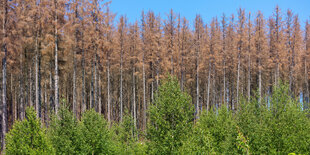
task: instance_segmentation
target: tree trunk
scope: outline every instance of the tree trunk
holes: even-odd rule
[[[109,126],[111,125],[111,105],[110,101],[111,103],[110,92],[110,66],[109,53],[107,53],[107,60],[108,58],[107,63],[107,76],[108,84],[107,84],[108,86],[107,91],[108,95],[108,99],[107,103],[108,101],[107,113],[108,117],[107,115]]]
[[[7,55],[7,49],[5,41],[4,43],[4,54],[5,54],[2,60],[3,75],[2,84],[2,137],[4,138],[6,134],[7,130],[7,106],[6,97],[7,99],[6,92],[6,77],[7,61],[6,63]],[[3,138],[2,145],[3,151],[5,148],[5,141]],[[5,30],[3,30],[4,32],[5,35]]]
[[[101,91],[101,80],[100,71],[98,74],[98,76],[99,80],[98,78],[99,83],[98,87],[99,91],[98,94],[99,92],[98,106],[98,113],[101,114],[102,112],[102,107],[101,109],[102,105],[102,98],[101,94],[102,96]],[[101,70],[97,70],[99,71]]]
[[[36,53],[35,58],[35,104],[36,114],[37,118],[41,118],[41,111],[40,113],[41,107],[40,107],[41,105],[40,100],[41,96],[40,98],[39,81],[39,59],[38,42],[38,29],[36,33],[35,44],[35,55]]]
[[[305,84],[306,90],[305,94],[304,94],[306,99],[307,99],[305,103],[308,102],[309,102],[309,89],[308,76],[307,61],[305,57],[304,59],[305,73]]]
[[[121,53],[120,58],[120,122],[122,122],[123,112],[123,46],[121,43],[121,50],[120,55]]]
[[[8,2],[9,1],[5,0],[3,2],[3,9],[4,13],[3,22],[3,33],[4,37],[3,40],[3,44],[4,56],[2,60],[3,76],[2,83],[3,81],[2,90],[2,140],[2,150],[5,150],[5,138],[4,140],[7,130],[7,111],[6,94],[6,80],[7,58],[7,44],[5,38],[7,37],[6,30],[8,8],[7,4]]]
[[[262,78],[261,63],[261,58],[259,58],[259,103],[261,103],[262,91]]]
[[[211,63],[209,59],[209,64],[208,79],[207,94],[207,111],[211,110],[210,109],[210,88],[211,74]]]
[[[198,63],[199,52],[197,49],[196,54],[196,67],[195,65],[196,69],[196,119],[198,119],[199,115],[199,78],[198,65],[199,61]]]
[[[97,52],[96,52],[95,56],[94,69],[94,102],[93,107],[98,113],[98,109],[96,108],[98,105],[98,87],[97,72]],[[95,50],[97,51],[97,49]]]
[[[73,103],[72,108],[73,114],[77,117],[77,103],[76,99],[77,101],[76,94],[77,94],[76,87],[76,53],[78,49],[77,46],[77,33],[75,36],[75,47],[73,51]]]
[[[84,91],[86,91],[85,84],[85,59],[84,44],[84,40],[82,40],[82,106],[81,113],[84,113],[86,109],[86,103],[85,98],[86,100],[85,96],[86,92]]]
[[[58,18],[57,15],[57,0],[54,0],[55,8],[55,32],[54,36],[55,42],[55,71],[55,97],[54,95],[55,99],[55,111],[56,115],[58,114],[59,104],[59,88],[58,84],[59,80],[58,69],[58,41],[57,34],[58,36],[57,23]]]
[[[136,93],[135,78],[135,67],[133,64],[132,68],[133,67],[132,75],[133,83],[133,111],[134,125],[134,131],[136,130],[137,126],[137,121],[136,106]]]
[[[33,96],[32,89],[33,84],[32,81],[32,65],[30,66],[29,79],[29,106],[33,107],[33,103],[32,94]]]
[[[142,66],[143,78],[143,129],[146,129],[146,86],[145,71],[145,51],[143,48],[143,62]]]
[[[73,52],[73,103],[72,107],[73,105],[73,110],[72,110],[75,116],[77,116],[77,108],[76,103],[77,105],[76,98],[76,57],[75,59],[76,55],[77,47],[75,47],[75,50]]]
[[[240,75],[241,59],[240,61],[241,57],[241,55],[239,52],[238,56],[238,60],[237,75],[237,79],[236,94],[236,104],[234,108],[237,108],[237,107],[239,100],[239,89]],[[236,109],[232,109],[234,110]]]
[[[90,96],[89,109],[93,108],[94,106],[94,63],[92,60],[91,65],[91,75],[90,90]]]

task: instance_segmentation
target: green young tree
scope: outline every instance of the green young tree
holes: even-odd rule
[[[123,121],[118,124],[114,125],[112,129],[114,133],[113,135],[113,139],[117,145],[118,146],[118,150],[122,153],[120,154],[146,154],[146,146],[144,142],[142,142],[138,141],[137,136],[136,137],[138,131],[136,129],[134,125],[134,120],[128,112],[126,109],[125,114],[123,117]]]
[[[241,132],[249,139],[249,143],[250,153],[257,154],[286,154],[294,152],[297,153],[306,154],[309,150],[310,129],[309,120],[307,117],[308,112],[302,110],[301,106],[299,101],[291,97],[289,90],[289,86],[286,84],[281,84],[279,81],[279,85],[274,86],[273,91],[273,95],[267,100],[259,101],[259,97],[253,98],[251,102],[241,102],[241,108],[237,116],[237,122]]]
[[[58,117],[55,115],[52,117],[50,127],[48,132],[54,148],[55,148],[56,152],[56,154],[85,154],[87,150],[86,143],[81,130],[79,126],[78,121],[72,112],[71,112],[64,106],[59,109],[58,113]]]
[[[87,154],[117,154],[116,149],[116,148],[112,140],[112,136],[108,128],[108,124],[100,114],[96,112],[92,109],[93,110],[86,111],[83,115],[81,121],[81,127],[83,135],[85,139],[87,150]]]
[[[149,126],[147,132],[147,138],[149,141],[147,142],[148,148],[148,153],[153,154],[170,154],[177,153],[179,148],[183,145],[183,141],[191,130],[193,125],[194,115],[194,110],[192,105],[190,96],[184,92],[182,92],[180,88],[179,83],[175,77],[168,77],[159,88],[159,92],[155,96],[155,102],[150,106],[149,115],[150,119]]]
[[[185,146],[182,151],[186,154],[193,152],[197,154],[209,154],[213,153],[226,154],[236,154],[241,153],[237,148],[237,137],[238,135],[236,126],[236,122],[232,113],[232,111],[228,111],[226,106],[223,106],[215,110],[205,111],[201,116],[195,125],[193,132],[192,137],[188,139]]]
[[[22,121],[17,121],[14,125],[13,127],[7,135],[6,138],[7,145],[6,146],[5,154],[27,154],[32,155],[51,154],[55,154],[55,152],[52,146],[52,145],[45,134],[45,128],[41,128],[41,124],[39,119],[37,117],[36,119],[36,114],[33,108],[28,108],[26,111],[26,119]]]

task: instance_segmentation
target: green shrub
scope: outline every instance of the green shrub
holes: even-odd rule
[[[103,116],[96,112],[92,109],[93,110],[86,111],[83,115],[81,121],[81,130],[83,134],[84,139],[86,143],[87,150],[87,154],[117,154],[117,152],[116,147],[112,140],[112,136],[108,128],[108,126]]]
[[[138,138],[138,132],[136,128],[134,126],[133,118],[128,113],[128,111],[125,111],[125,115],[123,117],[123,121],[118,124],[114,125],[112,131],[113,129],[113,139],[117,145],[117,149],[119,150],[121,154],[145,154],[146,149],[145,151],[146,146],[143,142],[139,142],[137,138]]]
[[[189,95],[181,91],[178,81],[174,77],[170,77],[160,86],[158,94],[155,95],[155,99],[154,103],[150,106],[149,113],[150,123],[149,121],[147,132],[147,139],[148,153],[153,154],[171,154],[179,152],[179,147],[183,146],[183,141],[190,132],[192,128],[194,116],[194,112],[193,107],[191,103],[191,99]]]
[[[73,113],[68,110],[68,108],[62,107],[59,110],[57,118],[54,114],[51,120],[49,131],[50,138],[55,149],[57,154],[85,154],[86,152],[86,143],[79,125],[77,120]]]
[[[260,103],[258,99],[253,98],[251,102],[245,102],[241,103],[241,108],[238,112],[237,119],[241,132],[249,139],[250,152],[254,154],[287,154],[293,152],[304,154],[310,152],[310,122],[306,111],[302,111],[299,101],[290,96],[288,85],[282,84],[277,87],[274,87],[272,95],[269,101],[263,100]]]
[[[12,128],[9,132],[6,137],[6,146],[5,153],[10,155],[11,154],[24,154],[31,155],[54,154],[55,152],[50,142],[45,134],[45,129],[41,125],[40,120],[36,118],[36,114],[33,108],[28,108],[26,111],[26,119],[22,121],[19,121],[14,124]]]

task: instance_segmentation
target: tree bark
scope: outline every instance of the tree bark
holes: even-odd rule
[[[55,10],[55,35],[54,33],[55,45],[54,49],[55,55],[55,84],[55,111],[56,115],[58,114],[59,104],[59,88],[58,84],[59,80],[58,69],[58,37],[57,20],[58,20],[57,13],[57,0],[54,0]]]
[[[121,44],[120,59],[120,122],[122,122],[123,114],[123,37],[121,40]],[[123,35],[123,31],[122,34],[120,35]]]
[[[5,138],[4,140],[7,130],[7,106],[6,97],[7,99],[6,92],[6,80],[7,58],[7,45],[6,40],[5,40],[7,36],[6,29],[7,20],[8,8],[8,2],[9,1],[5,0],[3,2],[3,10],[4,14],[3,21],[3,36],[4,34],[3,42],[3,46],[4,56],[2,60],[3,77],[2,82],[2,119],[2,150],[5,150]]]
[[[85,56],[84,45],[84,41],[82,38],[82,102],[81,113],[84,113],[86,109],[86,102],[85,98],[86,100],[85,96],[86,92],[85,81]]]
[[[210,89],[211,75],[211,62],[209,58],[209,64],[208,79],[207,94],[207,111],[211,110],[210,109]]]
[[[107,84],[108,86],[107,91],[108,95],[108,99],[107,103],[108,101],[107,113],[108,117],[107,115],[109,126],[111,125],[111,104],[110,89],[110,66],[109,53],[107,53],[107,78],[108,82],[107,80],[108,84]],[[111,50],[107,51],[110,52],[110,51]]]
[[[142,57],[143,61],[142,67],[143,77],[143,129],[146,129],[146,86],[145,71],[145,51],[143,48],[143,59]]]

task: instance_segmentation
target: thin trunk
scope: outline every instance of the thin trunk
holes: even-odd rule
[[[30,70],[29,75],[30,73],[29,78],[29,98],[30,102],[29,102],[31,107],[33,107],[33,103],[32,96],[33,92],[32,94],[32,85],[33,87],[32,80],[32,65],[30,66]]]
[[[198,119],[199,115],[199,78],[198,65],[199,61],[198,63],[198,58],[199,54],[197,49],[196,54],[196,119]]]
[[[308,76],[307,61],[305,57],[304,59],[305,73],[305,80],[306,92],[305,97],[307,98],[307,102],[309,102],[309,89]]]
[[[18,105],[17,98],[17,91],[15,86],[14,93],[14,108],[13,106],[14,119],[13,117],[14,122],[18,119],[17,110],[18,106],[17,103]]]
[[[7,111],[6,94],[6,73],[7,61],[6,63],[7,55],[7,44],[5,38],[7,37],[6,30],[8,6],[7,6],[8,1],[6,0],[4,0],[3,3],[4,3],[3,6],[4,15],[3,20],[3,34],[4,36],[3,40],[3,44],[4,56],[2,60],[3,75],[2,79],[3,77],[2,82],[3,82],[2,89],[2,150],[5,150],[5,140],[4,138],[6,134],[7,130]]]
[[[136,86],[135,79],[135,67],[133,64],[132,80],[133,78],[133,111],[134,125],[134,130],[135,128],[134,132],[136,130],[137,126],[137,121],[136,106],[136,88],[135,84]]]
[[[251,18],[250,20],[251,14],[249,14],[249,29],[248,36],[249,34],[248,38],[249,36],[248,45],[248,76],[247,89],[248,101],[250,101],[251,89]]]
[[[77,94],[76,89],[76,58],[77,44],[76,46],[77,42],[76,41],[75,46],[75,50],[73,52],[73,104],[72,106],[73,110],[72,110],[75,116],[77,116],[77,108],[76,103],[77,105],[76,98],[76,92]]]
[[[82,40],[82,106],[81,113],[85,113],[84,112],[86,109],[86,105],[85,96],[86,92],[84,91],[86,91],[85,84],[85,59],[84,44],[84,40]]]
[[[239,87],[240,75],[241,59],[240,61],[241,57],[241,55],[239,52],[238,57],[238,62],[237,75],[237,79],[236,94],[236,104],[234,108],[237,108],[237,107],[239,100]],[[232,109],[234,110],[236,109]]]
[[[122,122],[123,112],[123,42],[121,45],[121,49],[120,64],[120,122]]]
[[[211,110],[210,109],[210,88],[211,74],[211,63],[209,59],[209,64],[208,79],[207,94],[207,111]]]
[[[95,55],[94,70],[94,102],[93,107],[98,113],[98,109],[96,108],[98,105],[98,87],[97,72],[97,51]]]
[[[49,82],[50,86],[49,85],[50,89],[50,97],[49,101],[50,103],[50,107],[52,107],[52,108],[51,111],[52,109],[55,110],[54,107],[55,109],[54,101],[53,92],[52,94],[53,90],[53,82],[52,71],[52,67],[50,70],[50,84]]]
[[[35,104],[36,114],[37,118],[40,118],[41,117],[40,110],[41,109],[40,106],[41,103],[39,103],[40,98],[39,93],[40,95],[39,90],[39,59],[38,42],[38,31],[37,29],[35,40],[35,55],[36,53],[35,58]]]
[[[223,67],[224,65],[223,72],[223,99],[224,101],[222,102],[226,103],[227,102],[226,97],[226,61],[224,56],[223,63]]]
[[[77,95],[76,84],[76,54],[78,50],[78,28],[76,28],[75,31],[75,46],[73,52],[73,112],[77,118],[77,102],[76,99],[77,101],[76,93]],[[78,17],[78,5],[77,0],[75,0],[75,13],[74,24],[76,24],[76,20]]]
[[[146,86],[145,71],[145,52],[143,49],[143,62],[142,66],[143,78],[143,129],[146,129]]]
[[[20,89],[19,98],[19,116],[20,120],[23,120],[24,118],[24,96],[23,92],[24,94],[23,85],[23,63],[22,65],[23,59],[23,55],[21,52],[20,57],[20,70],[21,70],[19,82]],[[17,109],[16,111],[18,111]]]
[[[99,83],[98,87],[99,91],[98,94],[99,92],[98,106],[98,113],[101,114],[102,112],[102,107],[101,109],[102,105],[102,98],[101,94],[102,96],[101,91],[101,80],[100,71],[98,74],[98,76],[99,80],[98,78]],[[99,71],[101,70],[97,70]]]
[[[248,59],[249,63],[248,61],[248,81],[247,85],[248,83],[247,89],[248,101],[250,101],[250,96],[251,98],[250,94],[251,96],[251,60],[250,55],[249,53]]]
[[[48,127],[48,102],[47,91],[47,87],[45,82],[44,85],[44,120],[46,127],[47,129]]]
[[[91,77],[90,90],[90,94],[89,109],[90,109],[94,107],[94,63],[92,60],[91,67]]]
[[[259,58],[259,101],[261,104],[262,90],[262,78],[261,63],[261,58]]]
[[[58,18],[57,15],[57,0],[54,0],[55,8],[55,32],[54,36],[55,42],[55,50],[54,48],[55,52],[55,97],[54,95],[55,99],[55,111],[56,115],[58,114],[59,104],[59,91],[58,84],[59,80],[58,69],[58,41],[57,34],[58,36],[57,23]]]
[[[183,44],[182,46],[182,50],[181,54],[182,52],[181,57],[181,90],[184,91],[184,72],[183,67],[184,63],[184,59],[183,56],[184,58],[183,53]]]
[[[107,89],[108,97],[107,114],[109,126],[111,125],[111,105],[110,101],[111,103],[110,99],[111,101],[110,94],[110,62],[109,57],[107,59],[108,59],[107,62],[107,73],[108,85],[107,83],[108,87]],[[108,52],[107,55],[108,57],[109,55],[109,54]]]

